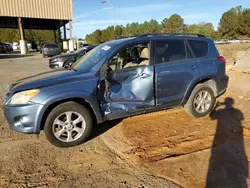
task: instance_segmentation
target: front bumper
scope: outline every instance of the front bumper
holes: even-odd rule
[[[15,106],[5,105],[3,108],[5,117],[7,120],[9,124],[9,127],[14,130],[23,133],[39,133],[37,125],[37,115],[40,110],[39,110],[44,106],[40,104],[36,104],[32,103],[33,104],[28,104]]]
[[[64,62],[49,62],[49,66],[51,69],[61,67],[63,67]]]

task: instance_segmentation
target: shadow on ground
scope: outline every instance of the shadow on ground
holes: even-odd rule
[[[224,103],[217,104],[215,110],[211,113],[210,118],[213,120],[217,120],[217,126],[211,150],[211,154],[207,176],[206,184],[206,188],[211,188],[218,187],[222,188],[227,187],[247,188],[248,168],[248,160],[245,151],[243,136],[243,132],[242,121],[244,118],[243,114],[240,110],[233,107],[235,101],[231,98],[226,98]]]
[[[110,129],[119,124],[123,119],[117,119],[119,120],[114,120],[107,122],[95,125],[94,129],[92,134],[88,140],[89,141],[101,135],[102,134],[104,134],[106,132]]]
[[[0,54],[0,59],[10,59],[21,58],[35,56],[33,54],[21,55],[20,53],[12,52],[13,53]]]

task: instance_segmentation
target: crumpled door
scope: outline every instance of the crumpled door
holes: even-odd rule
[[[108,89],[106,90],[104,95],[105,101],[102,105],[102,110],[107,119],[114,119],[127,116],[141,110],[151,107],[155,105],[154,88],[154,71],[153,66],[139,66],[137,67],[133,67],[125,69],[115,71],[108,74],[106,79],[109,85]]]

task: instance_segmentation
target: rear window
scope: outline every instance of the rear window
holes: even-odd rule
[[[200,58],[206,56],[208,52],[208,43],[206,41],[192,40],[188,40],[189,43],[193,51],[196,58]]]
[[[59,47],[55,44],[46,44],[45,47],[50,48],[56,48]]]
[[[191,59],[193,58],[188,48],[186,48],[186,46],[183,40],[175,40],[170,39],[172,40],[156,41],[156,54],[155,59],[156,57],[155,63],[157,64],[171,62],[181,61],[187,59]]]

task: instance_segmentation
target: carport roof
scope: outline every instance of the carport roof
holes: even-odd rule
[[[18,28],[18,17],[22,18],[22,24],[25,29],[57,29],[72,20],[72,0],[0,0],[0,28]]]

